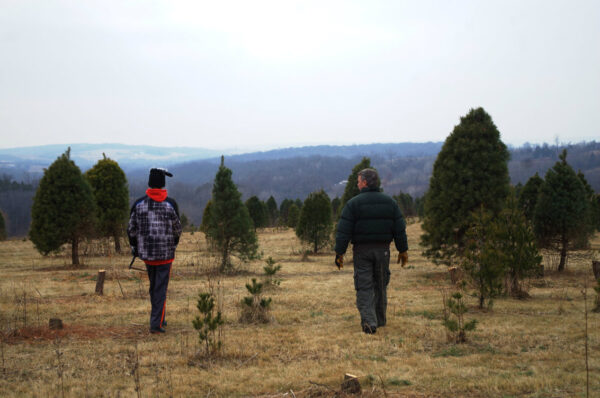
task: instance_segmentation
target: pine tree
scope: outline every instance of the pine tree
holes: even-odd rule
[[[201,224],[199,228],[201,232],[207,233],[210,223],[211,212],[212,202],[213,201],[209,200],[206,205],[203,211],[203,214]]]
[[[535,208],[539,194],[540,190],[544,180],[537,173],[529,179],[523,187],[519,194],[519,204],[523,210],[525,216],[529,221],[533,221],[533,217]]]
[[[278,209],[277,204],[273,196],[270,196],[266,202],[267,214],[268,214],[269,222],[269,226],[275,226],[277,222],[278,216]]]
[[[267,208],[264,202],[263,202],[256,196],[251,196],[245,203],[245,205],[253,222],[254,228],[263,228],[267,226],[268,220]]]
[[[481,107],[470,111],[453,130],[446,140],[434,164],[429,190],[425,198],[425,215],[422,227],[424,231],[421,242],[426,248],[424,254],[435,262],[450,265],[457,254],[461,256],[465,243],[465,233],[469,226],[469,215],[483,205],[494,214],[498,214],[509,191],[509,179],[507,163],[510,155],[505,145],[500,139],[500,135],[490,116]]]
[[[251,296],[244,297],[241,303],[242,309],[240,320],[242,322],[251,323],[258,322],[267,323],[271,321],[269,313],[272,300],[271,298],[263,298],[262,295],[263,283],[257,282],[256,278],[252,278],[252,283],[247,283],[246,287]]]
[[[0,241],[2,241],[6,239],[7,238],[6,225],[4,216],[2,212],[0,210]]]
[[[360,191],[357,186],[358,178],[358,173],[362,170],[367,168],[371,168],[371,162],[369,157],[363,157],[361,161],[353,167],[351,174],[348,177],[344,192],[341,199],[341,207],[342,209],[349,200],[360,193]]]
[[[292,203],[289,207],[287,217],[287,226],[291,228],[296,228],[297,225],[300,217],[300,211],[298,207],[295,203]]]
[[[224,157],[221,157],[221,164],[214,180],[210,210],[210,216],[206,228],[206,235],[212,241],[219,252],[221,259],[220,271],[224,272],[231,269],[230,255],[234,254],[243,261],[256,257],[258,246],[257,237],[248,210],[241,200],[241,195],[233,181],[231,170],[224,166]]]
[[[588,182],[583,173],[580,171],[576,174],[581,181],[584,186],[586,194],[586,198],[589,202],[588,209],[588,217],[586,217],[587,223],[587,228],[583,232],[582,236],[583,238],[580,246],[587,246],[588,238],[593,235],[596,231],[600,220],[600,208],[598,205],[597,196],[595,192],[591,186]]]
[[[101,236],[110,237],[114,238],[115,250],[118,254],[121,250],[120,243],[120,238],[123,234],[128,219],[129,211],[129,196],[127,180],[125,174],[116,161],[111,160],[103,154],[103,159],[99,160],[96,164],[84,174],[92,189],[94,196],[97,210],[98,228]]]
[[[224,323],[221,312],[218,310],[215,316],[215,303],[214,299],[210,293],[199,293],[199,297],[197,303],[197,308],[202,316],[197,316],[192,322],[194,328],[198,331],[200,345],[205,344],[205,356],[208,357],[218,354],[222,346],[222,343],[218,337],[217,331]]]
[[[415,206],[414,201],[411,195],[407,193],[400,192],[398,195],[392,196],[397,202],[402,213],[406,217],[415,217],[417,214]]]
[[[72,265],[79,265],[78,246],[82,238],[90,235],[94,225],[95,204],[92,189],[80,170],[70,158],[70,148],[46,169],[37,189],[32,206],[32,221],[29,235],[37,250],[44,255],[57,250],[65,243],[70,243],[72,248]]]
[[[341,200],[339,197],[335,197],[331,202],[332,210],[332,214],[334,219],[337,219],[338,217],[338,212],[342,211],[341,210]]]
[[[477,290],[477,294],[479,301],[479,307],[483,309],[486,299],[488,302],[488,306],[491,307],[493,298],[497,296],[502,290],[502,280],[506,272],[506,265],[502,259],[503,253],[496,240],[494,234],[493,220],[494,216],[492,212],[484,209],[482,205],[479,209],[473,212],[470,218],[470,226],[465,233],[465,249],[461,261],[461,266],[464,270]]]
[[[520,298],[527,297],[527,293],[522,290],[520,282],[526,278],[540,274],[542,258],[538,250],[532,225],[526,218],[522,209],[514,193],[509,196],[505,207],[497,218],[493,219],[491,235],[492,243],[498,247],[498,260],[506,271],[510,282],[509,290],[512,295]]]
[[[288,224],[288,213],[290,206],[295,202],[291,200],[286,198],[281,202],[279,210],[279,225],[283,226],[287,226]]]
[[[549,248],[560,252],[560,262],[557,271],[564,271],[566,264],[567,252],[572,249],[573,242],[581,239],[587,242],[589,238],[588,220],[589,214],[589,203],[584,185],[572,168],[566,161],[567,151],[563,150],[559,161],[546,174],[544,182],[540,189],[540,194],[534,212],[534,227],[538,240],[542,247]]]
[[[303,241],[313,246],[313,252],[315,253],[330,242],[333,227],[332,220],[331,202],[327,194],[322,190],[311,193],[306,199],[300,212],[300,216],[296,228],[296,235]]]

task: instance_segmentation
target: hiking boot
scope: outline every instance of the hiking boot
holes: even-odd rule
[[[167,322],[165,319],[162,323],[163,328],[165,326],[167,326]]]
[[[160,327],[156,328],[152,328],[150,329],[150,333],[153,334],[165,333],[167,331],[164,328]]]

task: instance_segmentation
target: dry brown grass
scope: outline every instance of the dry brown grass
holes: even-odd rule
[[[0,243],[0,326],[4,361],[1,370],[0,396],[62,396],[61,381],[57,374],[57,343],[61,353],[65,396],[137,396],[132,369],[138,368],[142,397],[163,396],[225,397],[229,396],[318,397],[344,396],[338,392],[344,373],[359,375],[364,396],[415,397],[552,397],[585,396],[584,321],[582,287],[588,278],[588,309],[593,305],[591,262],[586,252],[573,257],[565,274],[550,273],[530,285],[531,300],[498,299],[490,312],[477,311],[475,298],[466,297],[470,310],[466,317],[479,319],[478,329],[470,334],[467,345],[448,344],[442,323],[441,289],[451,285],[445,269],[431,264],[419,254],[420,224],[408,226],[411,262],[406,270],[393,263],[389,292],[388,325],[372,336],[362,334],[355,304],[351,263],[339,273],[333,264],[333,252],[310,257],[308,261],[301,261],[303,251],[292,231],[263,230],[259,236],[264,259],[271,255],[283,268],[278,274],[282,285],[265,293],[273,298],[272,313],[276,321],[269,324],[247,325],[239,323],[240,301],[246,294],[245,282],[262,275],[263,259],[245,266],[245,272],[217,279],[223,292],[222,306],[225,318],[222,357],[200,367],[192,360],[199,349],[198,338],[191,321],[198,314],[195,307],[198,291],[207,291],[209,269],[215,262],[208,253],[201,233],[184,235],[175,261],[168,296],[168,333],[158,336],[147,334],[149,307],[146,276],[127,269],[129,256],[84,257],[82,268],[70,268],[68,255],[41,258],[28,241],[13,240]],[[589,313],[590,396],[600,396],[599,314]],[[95,276],[100,268],[108,270],[104,296],[94,296]],[[60,331],[48,331],[48,318],[62,318],[66,328]],[[600,241],[597,236],[594,245],[597,251]],[[134,362],[136,346],[139,360]]]

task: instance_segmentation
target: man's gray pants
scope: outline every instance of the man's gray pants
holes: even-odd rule
[[[361,325],[367,325],[372,328],[386,325],[387,289],[390,279],[390,270],[389,266],[390,256],[389,248],[371,248],[355,251],[353,255],[354,269],[354,279],[356,294],[356,304],[361,317]]]

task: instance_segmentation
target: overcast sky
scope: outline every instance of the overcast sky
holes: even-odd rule
[[[79,143],[117,143],[165,146],[193,146],[220,149],[265,149],[300,145],[443,141],[470,108],[483,106],[492,117],[507,144],[570,142],[600,139],[600,0],[490,1],[298,1],[220,1],[0,0],[0,147]]]

